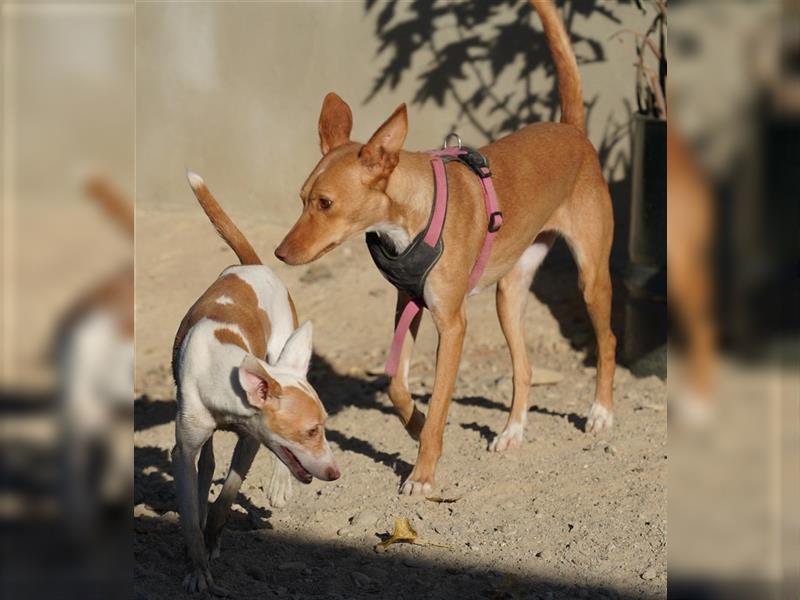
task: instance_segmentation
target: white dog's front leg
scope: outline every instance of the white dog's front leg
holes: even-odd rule
[[[227,595],[226,590],[215,584],[211,574],[204,540],[200,525],[200,513],[198,503],[198,475],[196,461],[200,449],[211,435],[212,431],[204,432],[188,431],[178,423],[176,427],[176,445],[171,453],[182,528],[186,544],[188,563],[188,572],[183,583],[184,591],[191,593],[208,591],[216,595]]]

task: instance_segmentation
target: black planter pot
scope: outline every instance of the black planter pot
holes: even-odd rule
[[[666,343],[667,337],[666,228],[667,207],[666,196],[666,122],[638,114],[634,118],[632,153],[632,188],[629,242],[629,264],[626,270],[625,283],[628,293],[625,317],[625,337],[623,349],[623,359],[628,363],[632,363],[650,351]]]

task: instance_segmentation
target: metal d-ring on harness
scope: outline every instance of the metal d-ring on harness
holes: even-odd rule
[[[404,339],[415,316],[425,305],[423,297],[425,280],[443,253],[444,245],[442,234],[446,215],[448,199],[447,163],[457,161],[467,166],[479,177],[483,188],[485,205],[488,217],[488,227],[482,248],[469,276],[468,287],[469,292],[476,286],[490,258],[493,238],[504,222],[492,181],[488,160],[476,150],[463,146],[461,138],[454,132],[446,136],[442,149],[429,151],[435,182],[435,195],[430,217],[425,229],[417,236],[402,253],[398,254],[384,246],[378,234],[368,232],[366,240],[371,255],[381,273],[397,288],[407,293],[411,298],[404,308],[397,323],[392,344],[385,368],[388,375],[395,376]],[[448,141],[455,136],[458,146],[448,146]]]

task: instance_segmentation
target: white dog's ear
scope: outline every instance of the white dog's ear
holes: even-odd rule
[[[310,321],[306,321],[298,327],[287,340],[278,360],[277,365],[304,376],[307,374],[312,354],[312,325]]]
[[[238,370],[239,382],[246,393],[249,403],[258,408],[264,407],[270,399],[277,399],[282,392],[280,384],[273,378],[269,374],[261,362],[253,355],[247,354],[243,360]]]

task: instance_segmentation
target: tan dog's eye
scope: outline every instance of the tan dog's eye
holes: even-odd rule
[[[319,432],[319,426],[315,426],[313,427],[307,431],[307,434],[309,438],[313,438],[317,436]]]
[[[331,207],[332,203],[332,201],[328,198],[324,197],[320,197],[319,200],[319,205],[322,210],[327,210]]]

